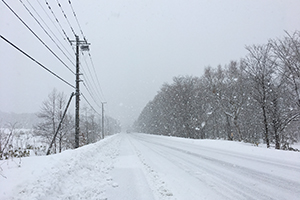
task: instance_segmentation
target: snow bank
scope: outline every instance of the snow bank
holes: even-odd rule
[[[16,159],[7,161],[0,161],[1,168],[0,185],[1,190],[0,195],[0,199],[59,199],[106,199],[105,188],[111,184],[111,180],[108,175],[113,166],[113,162],[118,153],[118,145],[120,141],[117,137],[111,136],[105,140],[79,148],[75,150],[69,150],[57,155],[22,158],[20,166],[18,167],[20,160]]]

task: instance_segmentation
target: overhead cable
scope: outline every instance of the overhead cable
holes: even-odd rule
[[[86,88],[88,91],[90,95],[93,99],[98,99],[101,101],[102,101],[100,97],[99,99],[99,97],[98,95],[97,97],[92,94],[95,94],[93,87],[92,88],[90,81],[89,83],[89,78],[88,80],[84,74],[83,74],[82,78],[83,80],[83,84]],[[84,69],[83,72],[85,73]]]
[[[100,92],[99,91],[98,89],[97,91],[98,88],[95,81],[91,72],[88,64],[84,56],[83,52],[82,51],[83,58],[86,64],[89,74],[96,89],[97,90],[95,90],[97,95],[98,95],[100,99],[102,99],[101,96]],[[82,69],[84,70],[83,67]]]
[[[62,64],[66,67],[74,74],[75,74],[59,57],[55,54],[47,44],[45,44],[45,42],[32,30],[19,16],[4,0],[1,1],[7,6],[7,7],[23,24],[40,42],[57,58]]]
[[[85,88],[86,88],[89,94],[95,103],[100,109],[102,107],[99,105],[94,97],[87,86],[86,85],[84,81],[83,84]]]
[[[81,93],[82,96],[89,105],[94,111],[96,113],[100,116],[101,116],[94,108],[87,99],[84,95],[85,94]]]
[[[93,60],[91,56],[90,51],[88,51],[89,59],[90,57],[91,64],[93,68],[94,73],[98,84],[98,87],[96,85],[97,85],[94,80],[93,76],[91,74],[92,74],[89,69],[88,67],[89,67],[85,59],[85,63],[86,63],[89,73],[90,73],[92,80],[96,87],[98,89],[99,87],[100,91],[99,93],[99,90],[97,90],[96,90],[101,98],[99,99],[104,99],[104,102],[105,100],[106,102],[105,97],[102,90],[100,82],[96,72]],[[82,36],[85,41],[87,42],[87,41],[82,29],[77,16],[72,4],[71,0],[68,0],[69,4],[71,8],[75,19],[80,30]]]
[[[7,42],[9,44],[22,53],[30,59],[35,62],[40,66],[50,73],[54,76],[56,77],[71,87],[75,89],[75,87],[71,84],[62,78],[46,67],[35,59],[25,52],[11,42],[1,35],[0,34],[0,38]]]
[[[52,9],[50,5],[47,0],[45,0],[45,2],[48,7],[48,8],[52,14],[56,21],[59,25],[62,31],[70,45],[72,46],[71,40],[70,40],[65,31],[61,25],[58,19]]]
[[[89,72],[91,76],[93,82],[97,90],[96,91],[98,94],[100,98],[100,99],[104,99],[105,102],[105,97],[102,90],[100,82],[95,69],[94,63],[92,57],[90,53],[90,51],[88,51],[89,59],[90,57],[91,64],[93,68],[94,74],[96,78],[98,85],[97,87],[97,84],[95,82],[93,77],[92,74],[89,69],[89,65],[87,63],[85,59],[85,62],[86,64]],[[80,30],[82,36],[85,41],[87,42],[86,38],[84,34],[80,24],[76,13],[73,7],[71,0],[68,0],[69,4],[71,8],[75,19]],[[100,89],[100,93],[99,91]]]
[[[28,8],[23,2],[22,0],[19,0],[22,4],[24,7],[29,13],[37,23],[48,36],[53,42],[57,47],[64,55],[71,63],[71,64],[75,66],[75,64],[73,62],[66,54],[56,42],[43,26],[39,21]],[[68,68],[72,73],[74,73],[69,67]],[[34,9],[32,6],[28,1],[28,0],[27,1],[31,6]],[[36,10],[35,12],[37,13]],[[41,18],[39,15],[38,16]],[[56,39],[59,41],[57,38]],[[48,28],[49,30],[49,27]]]
[[[74,55],[75,54],[71,54],[69,50],[64,46],[66,45],[63,45],[56,35],[52,30],[53,29],[49,28],[48,23],[45,22],[44,19],[43,19],[32,5],[29,0],[26,0],[27,2],[39,17],[45,25],[59,42],[61,45],[63,47],[70,57],[73,57]],[[57,26],[54,20],[52,20],[48,13],[45,9],[40,2],[40,0],[36,0],[41,8],[42,8],[43,11],[46,15],[51,23],[52,23],[56,30],[64,41],[66,41],[70,46],[70,44],[62,33]]]
[[[40,2],[40,0],[35,0],[37,1],[39,5],[42,9],[48,18],[52,23],[58,32],[62,37],[65,41],[66,39],[64,35],[63,37],[63,35],[60,31],[56,24],[55,23],[51,18],[48,13],[44,8]],[[68,42],[67,40],[68,44],[70,44],[69,41]],[[48,24],[44,22],[46,25]],[[29,4],[28,0],[27,1]]]
[[[68,0],[69,4],[71,8],[75,19],[79,28],[84,40],[85,40],[86,43],[87,41],[85,37],[81,27],[78,19],[74,9],[72,5],[71,0]]]
[[[93,68],[95,76],[96,76],[96,78],[100,92],[104,100],[104,102],[105,100],[106,102],[105,97],[102,90],[100,82],[98,78],[98,76],[96,72],[94,63],[92,59],[92,57],[90,53],[90,52],[89,50],[88,54]]]
[[[67,16],[64,11],[59,1],[60,0],[57,0],[57,3],[60,8],[60,9],[66,20],[69,25],[69,26],[71,30],[75,37],[76,34],[72,26],[71,25],[70,21],[68,20]]]

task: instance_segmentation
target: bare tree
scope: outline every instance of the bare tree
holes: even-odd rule
[[[0,132],[0,159],[3,159],[4,156],[6,160],[9,156],[8,153],[11,147],[12,149],[13,147],[13,143],[14,133],[16,128],[18,124],[17,122],[13,123],[8,123],[7,125],[8,133],[4,133],[4,132],[2,129]]]
[[[270,43],[272,45],[274,53],[278,58],[280,63],[280,69],[282,74],[287,80],[292,87],[294,97],[295,97],[298,107],[300,108],[300,32],[298,31],[297,31],[291,35],[286,32],[287,36],[282,40],[271,40]]]
[[[260,106],[262,110],[262,114],[264,129],[264,139],[266,143],[268,148],[270,147],[269,133],[270,134],[268,118],[268,106],[270,102],[270,93],[272,90],[270,87],[272,80],[276,63],[271,54],[271,47],[268,43],[268,45],[262,45],[249,47],[245,48],[248,50],[249,54],[244,61],[244,64],[247,66],[246,71],[248,73],[249,77],[252,81],[253,85],[252,90],[252,94],[253,98],[257,101]]]
[[[101,130],[100,123],[100,118],[97,118],[96,115],[95,111],[93,109],[89,109],[87,106],[83,106],[82,110],[81,111],[83,117],[81,119],[81,141],[82,145],[93,143],[99,140],[100,140],[101,134],[100,128]]]
[[[292,137],[286,136],[293,133],[289,132],[285,132],[285,134],[282,134],[289,125],[294,121],[299,120],[300,110],[300,32],[297,31],[291,35],[286,32],[287,36],[280,40],[270,40],[270,44],[272,47],[274,55],[277,57],[278,69],[278,78],[280,83],[275,84],[275,88],[277,85],[277,96],[282,97],[272,100],[275,102],[271,105],[275,106],[279,114],[272,113],[274,117],[273,118],[273,125],[275,132],[275,140],[276,148],[279,149],[282,142],[283,148],[288,148],[289,144],[288,140],[293,140]],[[277,103],[277,99],[281,99],[281,101]],[[294,139],[295,142],[298,139]]]
[[[59,123],[62,117],[66,104],[66,97],[63,92],[59,93],[56,89],[52,89],[54,90],[48,95],[48,99],[43,102],[42,105],[40,112],[38,113],[38,117],[42,119],[40,123],[35,126],[34,129],[35,134],[42,136],[46,141],[47,143],[51,142],[54,136]],[[69,144],[64,143],[64,138],[65,138],[72,133],[73,129],[72,123],[70,123],[70,116],[67,116],[62,125],[63,129],[60,129],[59,133],[55,139],[54,144],[54,153],[58,152],[57,151],[61,152],[63,148],[64,144],[66,149],[68,145]],[[58,146],[57,143],[56,138],[57,140],[58,138]]]

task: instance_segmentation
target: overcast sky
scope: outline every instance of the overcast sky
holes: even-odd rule
[[[207,66],[215,67],[219,64],[224,65],[233,60],[238,60],[246,55],[245,45],[265,44],[269,39],[282,38],[285,30],[291,33],[300,29],[300,0],[145,0],[74,0],[71,1],[85,36],[90,43],[91,55],[104,97],[98,95],[96,89],[92,89],[93,85],[98,85],[90,59],[86,54],[80,58],[85,77],[91,86],[91,92],[98,103],[107,100],[106,109],[107,114],[121,121],[124,126],[133,122],[147,103],[155,96],[164,82],[171,83],[174,76],[183,75],[201,76]],[[0,38],[0,110],[6,112],[26,113],[39,111],[42,103],[53,88],[64,92],[68,97],[73,89],[50,74],[9,45]],[[74,75],[50,53],[1,1],[0,6],[0,34],[25,51],[67,81],[75,85]],[[59,45],[66,49],[68,57],[75,61],[74,53],[70,45],[63,39],[64,35],[53,17],[44,0],[40,0],[41,7],[36,0],[30,0],[31,4],[35,9],[31,8],[27,0],[22,0],[41,23],[45,22],[60,41]],[[75,72],[75,68],[39,26],[19,1],[5,0],[11,7],[38,36]],[[56,0],[47,0],[66,33],[71,40],[75,39],[73,34],[58,5]],[[75,32],[82,38],[70,6],[66,0],[60,0],[61,5]],[[99,106],[92,99],[81,83],[82,91],[96,110],[101,113]],[[86,103],[83,98],[81,102],[81,107]],[[44,25],[45,29],[51,34],[49,29]],[[70,110],[74,113],[74,104]],[[89,76],[89,69],[94,77]],[[41,16],[42,20],[38,16],[35,11]]]

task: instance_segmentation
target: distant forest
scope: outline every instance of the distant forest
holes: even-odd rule
[[[36,113],[24,113],[20,114],[14,113],[9,113],[0,111],[0,128],[4,128],[6,127],[8,123],[13,124],[15,124],[16,123],[18,128],[29,129],[31,129],[32,128],[34,124],[38,123],[40,121]]]
[[[276,149],[292,149],[290,145],[299,141],[300,91],[300,32],[296,31],[292,34],[286,33],[285,38],[268,40],[268,44],[247,46],[247,55],[239,61],[233,61],[226,65],[215,68],[207,67],[202,77],[184,76],[174,77],[171,84],[165,83],[155,97],[145,106],[134,125],[136,131],[146,133],[200,139],[222,139],[242,141],[252,143],[257,145],[262,142],[268,146],[274,145]]]

